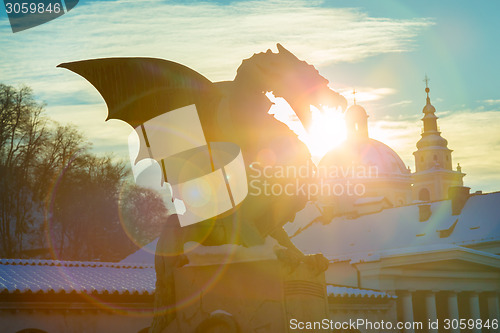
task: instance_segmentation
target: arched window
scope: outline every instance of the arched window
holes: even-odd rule
[[[430,201],[430,194],[428,189],[424,188],[419,191],[418,199],[421,201]]]

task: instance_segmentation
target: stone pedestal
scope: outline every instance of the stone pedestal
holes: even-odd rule
[[[271,333],[290,332],[297,332],[301,330],[289,330],[291,319],[306,322],[320,321],[328,317],[328,307],[324,273],[315,276],[305,264],[301,264],[292,273],[289,268],[277,259],[220,264],[188,266],[177,269],[175,273],[175,283],[177,310],[177,318],[164,332],[194,332],[202,324],[207,333],[211,329],[215,332],[231,332],[231,322],[237,325],[242,332]],[[206,328],[215,323],[213,328]]]

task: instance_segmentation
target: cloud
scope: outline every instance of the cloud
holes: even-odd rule
[[[379,100],[387,96],[395,94],[396,90],[392,88],[384,88],[362,87],[348,87],[346,88],[337,89],[339,93],[348,98],[352,100],[354,96],[354,90],[356,91],[355,96],[357,103],[361,103],[375,101]]]
[[[180,3],[160,1],[116,1],[86,1],[55,21],[13,35],[6,21],[0,25],[0,42],[2,49],[0,60],[0,79],[7,84],[26,84],[32,87],[39,98],[48,104],[48,114],[60,122],[73,121],[92,139],[96,150],[126,151],[128,128],[122,123],[112,121],[104,123],[106,105],[97,91],[81,77],[55,66],[63,62],[102,57],[133,56],[158,57],[182,63],[198,71],[213,81],[232,80],[241,61],[256,52],[263,52],[280,42],[299,57],[318,67],[326,66],[335,62],[356,62],[375,55],[411,50],[417,34],[434,23],[426,18],[402,20],[386,18],[374,18],[355,8],[327,8],[322,1],[236,1],[226,4],[203,2]],[[393,91],[382,88],[360,93],[359,99],[375,100]]]
[[[58,123],[71,124],[75,125],[79,130],[83,131],[85,135],[92,143],[94,152],[104,154],[111,153],[117,158],[128,161],[128,137],[133,129],[128,124],[120,120],[112,119],[106,122],[107,112],[107,106],[103,103],[97,103],[95,104],[65,105],[53,106],[49,105],[45,108],[53,120],[54,118]]]
[[[487,99],[481,102],[488,104],[489,105],[493,105],[500,104],[500,99]]]
[[[413,101],[411,100],[404,100],[390,104],[384,107],[388,108],[397,107],[398,107],[406,105],[409,105],[413,103]]]
[[[456,112],[439,120],[441,129],[444,137],[448,139],[450,148],[454,149],[453,158],[454,163],[460,163],[464,172],[469,175],[464,179],[473,183],[479,183],[477,190],[500,190],[500,174],[499,170],[500,162],[500,154],[491,154],[491,152],[496,152],[500,151],[500,110],[496,111],[472,112]]]
[[[280,42],[304,59],[317,66],[342,61],[358,61],[373,55],[408,50],[419,32],[433,23],[427,19],[399,20],[384,18],[372,18],[357,9],[322,7],[320,2],[297,1],[253,1],[233,2],[227,5],[207,3],[178,4],[160,1],[103,1],[84,4],[57,20],[28,31],[24,34],[5,34],[1,39],[5,55],[0,68],[5,78],[21,80],[28,78],[50,79],[50,75],[61,77],[60,73],[54,73],[54,67],[57,63],[80,59],[115,56],[144,56],[159,57],[181,62],[201,72],[213,80],[223,80],[232,79],[242,59],[275,46],[276,42]]]

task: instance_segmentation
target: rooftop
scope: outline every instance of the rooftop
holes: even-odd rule
[[[155,290],[155,273],[152,265],[141,265],[117,263],[86,262],[47,260],[0,259],[0,294],[67,294],[76,293],[120,295],[153,295]],[[380,291],[334,285],[327,285],[327,295],[331,297],[365,298],[376,299],[391,299],[397,297]]]
[[[451,200],[422,203],[386,209],[378,213],[362,215],[356,218],[343,217],[337,217],[325,224],[319,221],[314,222],[314,218],[320,215],[319,211],[312,205],[307,206],[308,213],[298,214],[295,223],[286,225],[286,230],[290,234],[295,245],[305,253],[322,253],[331,260],[351,260],[363,257],[375,257],[383,251],[405,251],[402,249],[446,245],[471,246],[500,240],[500,216],[497,211],[500,206],[500,192],[485,194],[473,195],[469,198],[459,215],[452,215]],[[419,218],[419,205],[430,205],[431,215],[428,220],[421,222]]]
[[[152,265],[145,265],[114,263],[69,261],[45,260],[5,259],[0,259],[0,294],[49,293],[69,294],[74,292],[78,293],[99,294],[119,294],[151,295],[155,292],[155,271]]]
[[[332,285],[327,285],[327,295],[330,297],[348,297],[362,298],[385,299],[396,299],[398,296],[388,294],[385,292],[367,289],[359,288],[355,288],[342,286]]]

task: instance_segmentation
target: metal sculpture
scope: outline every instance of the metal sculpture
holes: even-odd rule
[[[306,129],[311,121],[310,105],[346,108],[346,100],[328,87],[328,81],[320,75],[314,67],[299,59],[278,43],[278,51],[255,54],[242,62],[233,81],[213,83],[200,74],[180,64],[160,59],[142,58],[110,58],[79,61],[58,65],[81,75],[94,85],[104,98],[109,110],[108,119],[121,119],[134,127],[142,143],[137,158],[150,157],[157,160],[162,172],[162,181],[172,181],[171,173],[176,173],[174,182],[179,182],[179,173],[189,167],[184,162],[188,160],[191,166],[204,159],[212,168],[201,172],[201,177],[222,168],[222,180],[227,186],[232,205],[215,211],[215,215],[183,224],[178,215],[171,215],[166,222],[158,243],[155,263],[157,275],[155,306],[157,313],[151,331],[160,333],[175,317],[175,311],[160,311],[175,308],[175,290],[173,275],[174,269],[188,263],[182,249],[186,242],[193,240],[205,245],[241,244],[247,247],[262,244],[268,235],[274,238],[288,250],[277,254],[281,259],[294,265],[302,261],[310,262],[312,268],[323,272],[328,264],[322,255],[305,256],[295,247],[282,227],[288,222],[293,221],[295,214],[305,206],[309,196],[298,191],[293,195],[246,195],[245,188],[236,190],[236,183],[224,166],[233,160],[237,160],[238,150],[217,167],[214,156],[227,156],[226,148],[220,148],[220,155],[212,149],[217,142],[231,143],[240,148],[243,162],[231,170],[240,170],[235,173],[239,182],[246,180],[240,169],[246,169],[247,175],[254,168],[277,167],[314,168],[308,148],[288,127],[268,113],[272,104],[266,96],[266,92],[272,91],[276,97],[284,97]],[[181,142],[197,154],[176,151],[160,154],[152,152],[146,125],[170,112],[191,112],[195,116],[187,118],[201,124],[202,134],[195,135],[198,139],[188,138]],[[304,178],[296,179],[274,177],[268,181],[283,185],[291,183],[298,185],[310,181]],[[167,159],[183,154],[180,164],[169,174],[168,165],[176,163]],[[174,142],[163,141],[166,146],[175,146]],[[239,199],[235,201],[235,193],[240,193]]]

